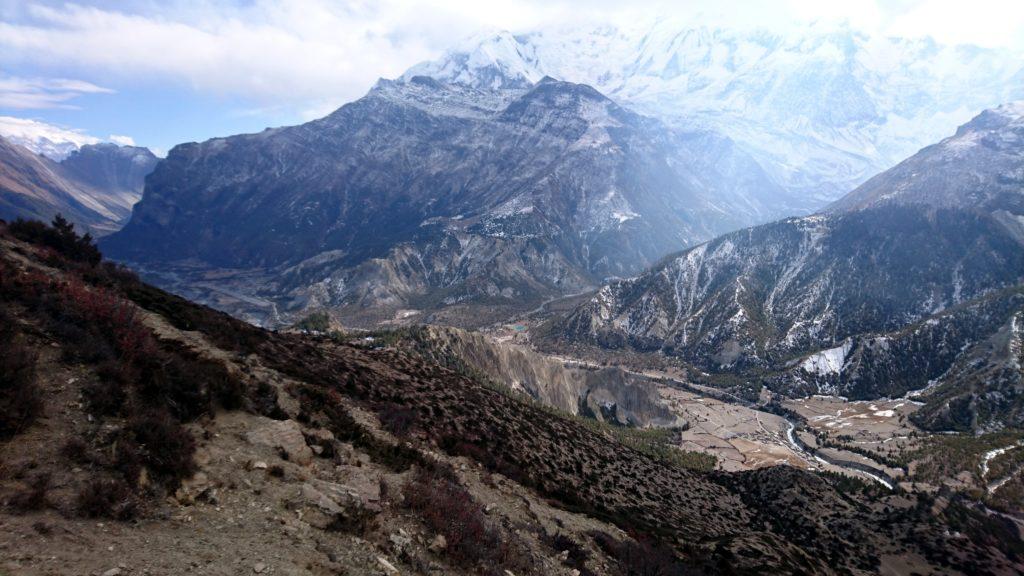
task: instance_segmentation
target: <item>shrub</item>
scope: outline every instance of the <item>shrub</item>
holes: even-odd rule
[[[100,340],[108,342],[117,352],[122,362],[131,363],[150,357],[155,353],[156,344],[151,334],[138,318],[135,307],[109,290],[97,287],[89,287],[75,277],[60,286],[60,304],[53,312],[62,320],[91,332]]]
[[[27,484],[26,488],[12,498],[11,504],[16,511],[23,512],[40,510],[46,506],[46,496],[50,483],[50,473],[38,473]]]
[[[138,392],[148,406],[167,406],[172,414],[181,421],[190,421],[204,414],[212,414],[217,403],[226,409],[241,408],[245,400],[245,388],[241,381],[227,370],[223,363],[205,359],[179,345],[166,342],[162,344],[169,350],[155,352],[139,362]]]
[[[406,505],[418,512],[430,529],[445,536],[448,552],[455,561],[470,565],[489,560],[500,559],[506,549],[499,530],[490,524],[482,507],[465,488],[459,485],[453,474],[442,469],[429,470],[419,467],[416,474],[403,488]]]
[[[98,365],[99,383],[89,386],[90,409],[101,415],[118,414],[125,402],[138,398],[143,406],[168,407],[174,416],[183,422],[211,412],[216,404],[230,410],[240,408],[245,404],[245,388],[242,382],[228,371],[222,363],[204,359],[181,345],[158,341],[142,321],[135,306],[107,288],[87,285],[74,274],[66,274],[67,281],[57,282],[44,275],[17,272],[0,265],[0,290],[42,314],[49,332],[61,341],[65,355],[70,359]],[[9,347],[8,356],[17,349]]]
[[[60,317],[55,317],[49,324],[49,332],[62,343],[62,356],[65,361],[73,363],[100,364],[116,360],[116,352],[108,342],[91,331],[76,324],[68,322]]]
[[[138,514],[138,502],[130,486],[122,479],[99,479],[91,482],[82,487],[77,496],[77,510],[80,515],[91,518],[109,518],[119,520],[130,520]]]
[[[25,430],[31,425],[42,410],[42,398],[37,382],[36,365],[37,355],[12,334],[10,318],[3,314],[0,319],[3,324],[0,328],[0,439],[8,438]]]
[[[623,576],[685,576],[692,573],[677,558],[670,550],[654,541],[642,536],[638,536],[634,539],[620,541],[603,532],[595,531],[590,534],[599,548],[617,561]]]
[[[327,333],[330,329],[330,317],[326,312],[320,311],[310,314],[295,324],[295,328],[308,332],[319,333]]]
[[[82,464],[92,462],[92,458],[90,445],[83,439],[77,436],[73,436],[62,446],[60,452],[62,456],[73,462]]]
[[[19,218],[8,225],[8,232],[20,240],[48,247],[53,249],[69,260],[94,266],[101,262],[102,256],[89,233],[79,236],[75,230],[74,225],[58,214],[53,220],[50,226],[34,220],[28,221]]]
[[[379,414],[380,421],[383,428],[396,436],[403,438],[407,436],[415,426],[417,422],[417,417],[416,413],[413,409],[390,403],[381,408]]]
[[[222,408],[226,410],[237,410],[243,408],[246,402],[246,388],[240,380],[229,373],[225,367],[221,364],[209,362],[207,366],[212,366],[213,374],[209,376],[209,388],[214,401]]]
[[[190,365],[176,355],[156,354],[145,360],[140,369],[140,373],[137,383],[137,390],[144,404],[148,406],[165,406],[179,421],[188,421],[213,410],[209,396],[203,388],[201,378],[190,373]]]
[[[252,410],[256,413],[275,420],[285,420],[289,419],[289,415],[280,407],[278,400],[277,388],[263,380],[260,380],[250,395],[250,400],[252,404]]]
[[[100,364],[95,371],[99,380],[83,385],[83,394],[90,412],[96,415],[107,416],[112,416],[120,414],[128,398],[129,387],[133,380],[134,374],[130,367],[118,362],[109,360]]]
[[[100,463],[110,470],[118,472],[122,478],[129,486],[134,488],[140,480],[145,463],[143,449],[131,435],[130,432],[122,430],[113,445],[106,449],[114,452],[109,460],[101,460]]]
[[[166,413],[152,412],[131,419],[121,442],[126,448],[138,446],[138,461],[150,471],[154,477],[162,481],[170,488],[175,488],[183,479],[191,476],[196,469],[193,457],[195,450],[195,441],[190,432]],[[138,478],[138,473],[132,471],[130,453],[126,452],[119,466],[126,473],[126,478]]]
[[[112,289],[119,289],[123,286],[137,284],[141,282],[137,274],[129,268],[123,265],[116,263],[107,261],[103,261],[99,266],[91,267],[80,270],[83,280],[92,285]]]
[[[582,576],[590,576],[594,573],[586,567],[586,562],[590,557],[589,551],[571,538],[559,532],[553,535],[545,533],[543,541],[555,551],[559,553],[568,552],[564,564],[573,568],[577,569]]]

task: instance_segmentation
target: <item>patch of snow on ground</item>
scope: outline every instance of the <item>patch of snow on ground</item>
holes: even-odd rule
[[[848,340],[838,347],[819,352],[808,357],[801,365],[804,371],[815,374],[824,375],[838,375],[842,370],[847,355],[850,351],[852,347],[852,342]]]
[[[614,211],[611,216],[616,219],[620,224],[632,219],[638,218],[640,216],[632,211],[628,212]]]
[[[989,462],[993,459],[1013,449],[1024,445],[1024,441],[1020,441],[1016,443],[1005,447],[992,450],[987,452],[983,455],[981,463],[980,462],[981,475],[983,479],[986,477],[989,471]]]
[[[960,136],[950,138],[945,141],[943,145],[946,150],[952,152],[955,156],[978,145],[983,135],[981,132],[972,131]]]

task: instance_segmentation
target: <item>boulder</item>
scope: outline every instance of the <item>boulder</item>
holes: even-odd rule
[[[347,486],[314,479],[301,485],[297,499],[293,504],[307,512],[305,518],[308,523],[322,529],[329,526],[359,532],[380,512],[379,506],[365,501]]]
[[[439,553],[447,549],[447,541],[444,535],[438,534],[434,538],[429,546],[429,550],[435,553]]]
[[[282,458],[299,465],[305,466],[311,463],[313,458],[313,453],[307,444],[300,425],[292,420],[275,421],[267,419],[265,424],[254,429],[247,434],[247,439],[251,444],[266,446],[279,450]]]

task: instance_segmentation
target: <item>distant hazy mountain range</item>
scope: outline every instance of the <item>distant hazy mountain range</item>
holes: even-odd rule
[[[145,148],[108,144],[88,144],[70,152],[64,159],[58,162],[0,137],[0,218],[7,220],[19,218],[32,218],[48,221],[59,212],[74,223],[96,235],[109,234],[123,225],[130,215],[133,204],[141,197],[145,177],[156,165],[158,158]]]
[[[754,156],[775,181],[790,192],[787,202],[773,206],[777,217],[815,210],[943,136],[981,110],[1024,97],[1024,61],[1019,54],[970,46],[950,46],[927,40],[870,36],[841,25],[818,25],[790,35],[697,27],[666,21],[651,27],[621,29],[608,26],[556,28],[518,35],[501,33],[474,38],[438,60],[414,67],[405,76],[423,75],[478,88],[519,90],[545,76],[591,85],[619,103],[675,125],[714,131],[734,140],[740,148]]]
[[[635,278],[607,285],[591,300],[551,327],[551,336],[563,342],[664,352],[711,372],[745,375],[787,394],[829,393],[859,398],[895,397],[930,385],[928,404],[914,416],[930,428],[982,429],[1024,425],[1024,334],[1024,102],[987,110],[957,130],[955,135],[927,148],[862,185],[817,215],[788,219],[728,234],[679,254]]]

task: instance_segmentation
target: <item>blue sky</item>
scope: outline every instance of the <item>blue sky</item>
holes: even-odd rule
[[[787,26],[816,19],[844,19],[868,31],[911,36],[931,35],[942,41],[1024,49],[1024,4],[995,0],[952,1],[887,0],[852,2],[784,0],[633,2],[628,9],[613,1],[519,0],[492,3],[467,0],[254,0],[222,1],[96,0],[73,3],[44,0],[0,0],[0,116],[27,119],[92,138],[131,141],[165,152],[175,144],[304,121],[321,116],[362,95],[378,77],[395,77],[417,62],[436,57],[461,38],[486,29],[520,30],[582,18],[620,23],[656,14],[696,14],[713,24]]]

